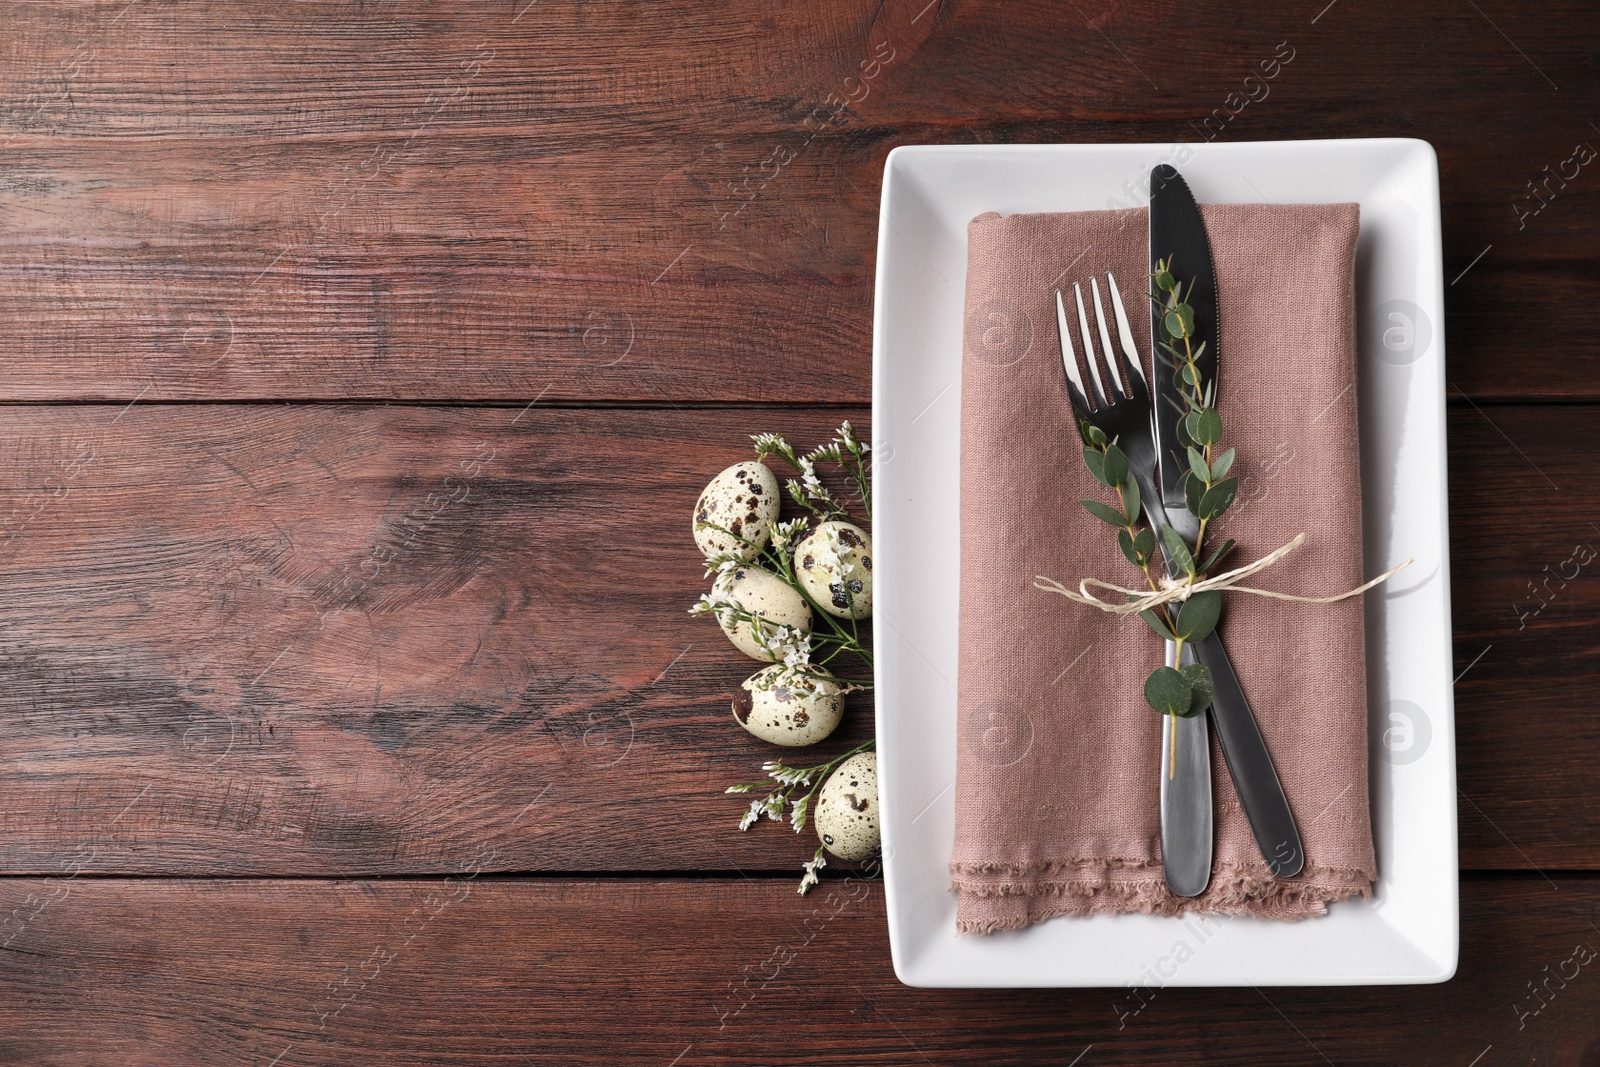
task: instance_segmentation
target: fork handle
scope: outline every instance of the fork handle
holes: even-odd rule
[[[1212,789],[1210,728],[1207,715],[1184,717],[1163,714],[1161,753],[1159,764],[1161,853],[1164,880],[1171,892],[1180,897],[1196,897],[1208,887],[1214,852],[1214,812]],[[1156,531],[1168,520],[1156,485],[1135,468],[1147,520]],[[1182,658],[1185,664],[1197,661],[1191,645],[1186,645]],[[1174,642],[1167,641],[1165,663],[1173,662]]]
[[[1213,863],[1213,809],[1211,785],[1211,747],[1207,716],[1203,714],[1189,717],[1163,715],[1162,752],[1160,763],[1160,820],[1163,875],[1168,888],[1179,897],[1197,897],[1208,885]],[[1194,662],[1192,646],[1186,646],[1182,655],[1185,663]],[[1167,661],[1171,663],[1173,643],[1167,642]]]
[[[1259,726],[1216,630],[1202,641],[1185,643],[1194,653],[1194,658],[1211,669],[1214,686],[1213,703],[1208,713],[1213,725],[1238,797],[1264,860],[1276,877],[1292,877],[1300,873],[1304,865],[1304,851],[1296,823]],[[1154,480],[1135,471],[1148,522],[1157,533],[1162,525],[1171,525]],[[1169,577],[1176,577],[1176,568],[1163,556]],[[1167,826],[1163,809],[1163,830]]]
[[[1269,750],[1218,634],[1213,634],[1191,645],[1197,660],[1211,669],[1215,692],[1210,712],[1229,773],[1264,860],[1277,877],[1292,877],[1300,873],[1304,865],[1304,853],[1297,825],[1281,785]]]

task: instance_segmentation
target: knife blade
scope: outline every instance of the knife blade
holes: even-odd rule
[[[1292,877],[1303,869],[1304,853],[1296,822],[1257,722],[1217,632],[1192,645],[1195,659],[1212,669],[1215,696],[1209,713],[1234,787],[1263,857],[1275,876]],[[1177,169],[1165,164],[1152,169],[1149,212],[1150,268],[1153,274],[1159,260],[1170,260],[1170,269],[1185,285],[1184,300],[1193,309],[1195,344],[1205,346],[1196,362],[1203,381],[1214,383],[1220,396],[1220,303],[1209,239],[1195,198]],[[1159,485],[1170,523],[1192,548],[1199,531],[1199,522],[1187,509],[1183,487],[1189,464],[1186,449],[1177,436],[1177,423],[1186,410],[1173,372],[1167,364],[1171,357],[1161,348],[1161,311],[1151,304],[1151,324],[1155,379],[1152,384]]]
[[[1185,286],[1185,300],[1193,310],[1196,347],[1202,349],[1196,365],[1205,381],[1216,381],[1219,356],[1219,308],[1211,249],[1197,203],[1180,173],[1165,163],[1152,170],[1149,212],[1151,274],[1160,260],[1166,260]],[[1152,349],[1156,365],[1153,387],[1159,477],[1164,502],[1174,526],[1191,542],[1198,532],[1198,522],[1187,510],[1183,487],[1189,464],[1185,447],[1176,435],[1177,423],[1186,409],[1169,364],[1171,357],[1162,347],[1161,311],[1151,304]]]

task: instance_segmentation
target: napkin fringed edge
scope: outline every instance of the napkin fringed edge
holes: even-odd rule
[[[1370,899],[1374,891],[1374,873],[1362,868],[1310,866],[1293,880],[1278,879],[1258,865],[1224,861],[1216,864],[1210,886],[1201,898],[1177,898],[1166,889],[1159,861],[1109,860],[1086,863],[1045,861],[1024,865],[997,863],[964,863],[952,866],[952,890],[980,899],[1015,899],[1022,909],[1013,915],[978,919],[957,917],[957,932],[964,934],[984,934],[1024,928],[1051,916],[1137,913],[1173,916],[1184,914],[1243,915],[1288,920],[1323,916],[1329,904],[1356,898]],[[1111,871],[1150,871],[1148,879],[1113,881],[1105,876]],[[1042,915],[1034,910],[1038,898],[1053,898]]]

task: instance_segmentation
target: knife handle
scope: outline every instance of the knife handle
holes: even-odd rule
[[[1302,871],[1305,857],[1298,829],[1262,734],[1218,634],[1214,633],[1191,646],[1198,661],[1211,668],[1215,692],[1210,713],[1232,781],[1263,857],[1276,877],[1293,877]]]
[[[1191,898],[1205,891],[1210,879],[1213,855],[1213,809],[1211,785],[1211,746],[1207,716],[1203,714],[1185,718],[1163,714],[1162,746],[1160,765],[1160,807],[1161,849],[1164,879],[1173,894]],[[1184,647],[1184,663],[1194,662],[1192,646]],[[1172,662],[1173,642],[1167,642],[1167,663]]]

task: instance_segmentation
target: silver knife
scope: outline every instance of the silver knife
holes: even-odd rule
[[[1303,870],[1304,854],[1297,826],[1262,734],[1216,631],[1208,637],[1185,647],[1193,649],[1195,660],[1211,668],[1215,691],[1210,712],[1230,775],[1267,867],[1280,877],[1291,877]],[[1187,285],[1185,300],[1193,308],[1195,335],[1206,346],[1197,364],[1204,381],[1217,383],[1220,351],[1220,308],[1209,240],[1195,199],[1176,168],[1163,164],[1152,170],[1149,213],[1151,273],[1155,273],[1157,260],[1172,260],[1172,271]],[[1159,481],[1170,524],[1192,547],[1199,530],[1198,521],[1188,510],[1183,490],[1184,472],[1188,470],[1187,452],[1176,436],[1176,424],[1185,409],[1161,347],[1160,312],[1151,306],[1152,351],[1156,354],[1153,390]]]

